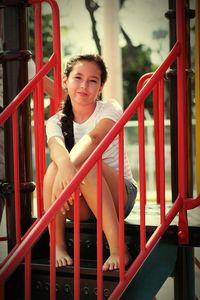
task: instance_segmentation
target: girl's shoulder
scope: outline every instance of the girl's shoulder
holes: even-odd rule
[[[99,101],[98,102],[99,107],[102,107],[104,109],[110,109],[114,110],[113,109],[117,111],[122,111],[122,107],[121,106],[117,100],[113,98],[111,98],[111,99]]]
[[[121,105],[114,99],[110,99],[108,100],[98,101],[98,107],[97,112],[98,110],[99,119],[106,118],[112,119],[113,121],[117,121],[123,113]]]
[[[60,120],[64,115],[62,111],[60,110],[58,111],[54,114],[50,116],[47,120],[47,121],[52,120]]]

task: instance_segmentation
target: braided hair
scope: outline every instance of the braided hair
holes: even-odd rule
[[[73,147],[75,142],[74,137],[73,123],[74,117],[71,101],[70,97],[68,95],[64,103],[62,110],[61,127],[64,138],[66,149],[70,152]],[[102,59],[100,55],[96,54],[81,54],[83,55],[78,55],[71,58],[67,63],[65,69],[64,73],[68,78],[71,71],[72,71],[75,64],[80,61],[84,61],[95,62],[99,68],[101,72],[101,85],[102,85],[106,82],[107,78],[107,70],[103,60]]]
[[[75,142],[74,139],[73,122],[74,116],[72,108],[71,100],[69,96],[67,96],[67,98],[65,102],[62,110],[61,127],[64,138],[66,149],[70,152],[73,147]]]

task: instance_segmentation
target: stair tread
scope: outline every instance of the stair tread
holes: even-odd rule
[[[89,275],[96,276],[97,270],[96,265],[96,261],[92,260],[86,260],[86,259],[80,261],[80,275],[83,274],[87,273],[87,275]],[[32,265],[31,266],[32,270],[48,271],[49,273],[49,260],[47,259],[37,259],[32,261]],[[61,273],[65,273],[74,274],[74,265],[70,266],[65,266],[57,268],[56,267],[56,272],[57,274]],[[103,276],[110,277],[119,277],[119,270],[114,270],[112,271],[105,271],[103,272]]]

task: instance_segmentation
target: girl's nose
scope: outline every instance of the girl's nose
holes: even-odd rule
[[[87,80],[82,80],[81,82],[81,86],[82,88],[86,88],[88,85],[88,84]]]

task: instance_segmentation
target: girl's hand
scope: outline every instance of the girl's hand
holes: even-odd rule
[[[52,202],[53,202],[58,198],[61,193],[73,178],[77,171],[72,164],[68,164],[62,163],[58,168],[58,170],[54,183],[52,191]],[[73,193],[67,200],[63,206],[61,210],[61,211],[64,215],[66,212],[66,211],[70,210],[70,206],[73,205],[74,197]]]

